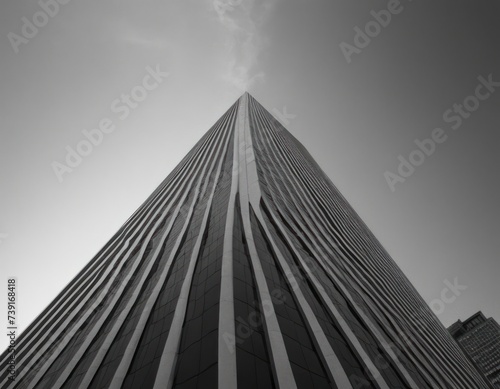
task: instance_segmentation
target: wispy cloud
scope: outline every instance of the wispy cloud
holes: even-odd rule
[[[232,85],[242,91],[247,90],[257,81],[264,79],[265,75],[262,71],[258,71],[257,66],[259,54],[265,46],[266,41],[260,32],[260,28],[276,4],[280,0],[210,0],[213,7],[218,16],[219,21],[227,31],[226,49],[228,53],[228,62],[226,71],[223,78]]]
[[[128,44],[139,46],[149,49],[164,49],[168,46],[166,41],[159,39],[155,38],[151,38],[144,36],[138,34],[132,33],[125,36],[123,36],[123,40]]]
[[[107,21],[107,29],[108,33],[112,34],[119,43],[135,47],[142,49],[153,50],[162,50],[171,47],[171,43],[167,38],[167,36],[159,31],[156,32],[149,28],[141,27],[141,22],[131,22],[130,19],[123,17],[117,16]]]

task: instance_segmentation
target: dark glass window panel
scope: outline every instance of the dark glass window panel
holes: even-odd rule
[[[269,357],[268,348],[263,325],[263,320],[257,291],[246,240],[243,230],[239,201],[237,199],[235,209],[235,215],[233,233],[233,255],[234,277],[233,281],[235,308],[235,316],[236,338],[235,346],[237,361],[237,376],[238,388],[275,388]]]

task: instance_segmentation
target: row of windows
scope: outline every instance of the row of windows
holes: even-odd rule
[[[289,217],[300,218],[301,211],[297,209],[293,201],[287,197],[287,191],[293,191],[293,195],[300,193],[286,174],[279,173],[283,170],[283,161],[279,161],[268,149],[273,147],[263,141],[268,123],[260,122],[251,115],[251,128],[255,131],[256,155],[257,166],[261,187],[264,197],[270,199],[269,204],[275,212],[279,209],[286,213]],[[360,341],[371,358],[378,361],[385,356],[385,352],[381,350],[378,344],[371,336],[370,332],[364,329],[360,321],[354,319],[350,309],[346,307],[345,302],[339,308]],[[394,387],[405,387],[398,370],[391,366],[381,372],[387,382]],[[361,369],[363,365],[353,359],[350,363],[345,361],[345,354],[349,355],[352,351],[352,346],[347,346],[348,353],[339,352],[341,361],[346,371],[351,372],[357,367]],[[420,383],[422,387],[430,387],[418,374],[413,380]],[[289,231],[292,241],[297,232],[298,225],[295,224]],[[407,359],[403,358],[402,364],[407,365],[408,370],[415,370]],[[326,335],[332,330],[325,329],[327,322],[319,320]],[[304,295],[308,298],[308,291],[312,290],[310,285],[303,288]],[[274,237],[275,242],[279,243],[284,241],[283,237]],[[357,377],[365,378],[364,372],[358,370]],[[314,300],[310,298],[310,305],[314,309]],[[339,346],[332,343],[332,348],[339,350]],[[307,227],[311,227],[308,222],[301,220]],[[286,253],[285,258],[291,258],[291,253]],[[365,304],[359,298],[360,307]],[[295,247],[301,247],[296,240]],[[282,252],[286,252],[286,248],[281,248]],[[326,278],[321,274],[324,283]],[[301,252],[303,257],[308,254]],[[352,289],[350,294],[356,294]],[[382,365],[387,366],[386,360]],[[334,304],[339,304],[337,299]],[[330,295],[334,296],[330,289]],[[316,316],[320,315],[316,311]],[[310,190],[310,187],[304,189]],[[331,284],[330,280],[326,281]]]
[[[192,280],[185,319],[183,326],[174,382],[174,389],[201,388],[217,388],[217,379],[207,380],[205,373],[216,370],[218,359],[218,334],[221,269],[225,224],[230,188],[230,181],[219,181],[214,194],[214,201],[212,205]],[[232,161],[232,149],[228,147],[228,151],[225,156],[224,169],[229,169]]]
[[[261,305],[251,264],[249,251],[241,220],[241,210],[237,199],[235,210],[235,216],[233,234],[233,273],[235,321],[235,343],[237,362],[237,376],[238,388],[245,389],[263,388],[270,389],[274,388],[275,384],[273,380],[265,331],[263,327],[264,319],[261,309]]]

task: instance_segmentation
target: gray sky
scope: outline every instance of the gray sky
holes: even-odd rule
[[[500,3],[493,1],[391,1],[273,0],[91,1],[73,0],[44,11],[37,1],[18,0],[0,3],[0,108],[2,124],[0,136],[0,275],[5,286],[7,276],[18,277],[18,324],[23,330],[122,225],[207,130],[247,88],[270,112],[278,113],[288,121],[287,127],[307,148],[383,244],[428,303],[433,302],[445,326],[481,310],[500,321],[500,269],[498,243],[500,215],[498,173],[500,87],[480,87],[482,101],[474,98],[482,77],[500,81]],[[86,138],[81,131],[96,128],[103,119],[115,127],[72,169],[56,175],[53,163],[66,164],[67,147],[74,149]],[[398,174],[399,156],[408,159],[411,153],[420,166],[403,182],[396,182],[392,191],[383,173]],[[442,128],[446,141],[438,144],[433,154],[418,161],[416,141],[431,138],[434,128]],[[455,131],[459,113],[446,112],[465,101],[471,109]],[[445,293],[446,305],[435,302],[454,279],[467,289]],[[358,38],[355,48],[355,28],[369,31],[373,37]],[[141,86],[146,77],[150,90],[141,95]],[[123,101],[133,90],[138,100]],[[393,10],[381,12],[378,23],[371,11]],[[34,20],[41,27],[23,27]],[[157,80],[146,76],[156,70]],[[7,340],[0,338],[2,350]]]

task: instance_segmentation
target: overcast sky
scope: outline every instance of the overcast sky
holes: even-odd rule
[[[499,203],[499,141],[500,67],[500,2],[489,0],[398,1],[307,0],[182,0],[171,1],[149,0],[66,0],[44,8],[37,1],[17,0],[0,3],[0,216],[0,281],[4,286],[9,275],[18,279],[18,324],[22,330],[32,321],[120,227],[209,128],[246,89],[272,113],[277,112],[354,207],[429,304],[433,304],[446,326],[480,310],[500,321]],[[75,150],[85,137],[84,132],[100,126],[113,129],[71,168],[66,161],[69,148]],[[416,142],[433,137],[440,141],[431,156],[420,154]],[[402,168],[406,178],[398,174],[399,158],[411,159],[420,166]],[[445,291],[446,305],[438,302],[448,282],[462,286],[457,292]],[[137,99],[126,100],[132,91]]]

